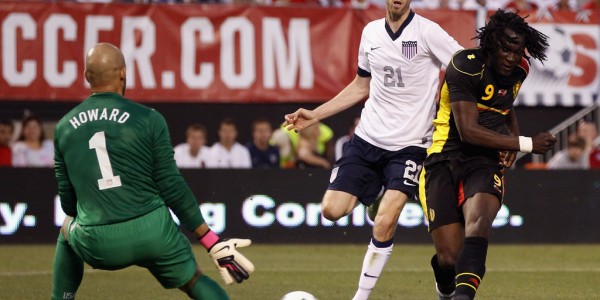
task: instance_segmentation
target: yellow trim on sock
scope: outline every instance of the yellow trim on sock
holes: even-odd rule
[[[457,275],[456,274],[456,278],[457,280],[459,276],[468,275],[476,277],[479,281],[480,282],[482,281],[480,277],[476,274],[472,273],[461,273]]]
[[[466,283],[459,283],[455,285],[458,286],[456,287],[463,285],[469,286],[470,287],[476,291],[477,291],[477,288],[470,284]]]

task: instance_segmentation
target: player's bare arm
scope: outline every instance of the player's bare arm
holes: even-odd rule
[[[500,150],[515,151],[527,150],[523,152],[531,152],[539,154],[544,153],[552,148],[557,139],[548,132],[542,132],[531,138],[531,145],[526,147],[530,149],[523,149],[521,138],[517,136],[504,135],[493,131],[479,125],[478,122],[478,111],[475,103],[467,101],[454,101],[451,105],[457,128],[459,132],[462,141],[468,143],[472,144]]]
[[[285,115],[285,119],[284,126],[289,130],[294,130],[299,131],[339,112],[344,110],[365,99],[369,94],[370,77],[361,77],[357,75],[353,81],[349,84],[339,93],[333,98],[313,110],[307,110],[303,108],[298,109],[296,112]]]
[[[520,130],[517,117],[514,109],[512,109],[507,116],[507,120],[506,124],[509,131],[512,136],[520,136]],[[511,167],[516,159],[516,151],[501,151],[501,157],[500,162],[502,166],[507,168]]]

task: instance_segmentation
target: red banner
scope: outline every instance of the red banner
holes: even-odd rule
[[[0,100],[78,100],[90,93],[83,77],[85,51],[98,42],[110,42],[121,48],[125,56],[127,68],[128,98],[146,101],[204,102],[319,102],[332,97],[354,78],[356,71],[358,46],[362,28],[368,21],[385,16],[383,10],[366,10],[316,8],[252,7],[225,5],[160,5],[55,3],[0,3],[1,54]],[[424,16],[438,22],[463,45],[472,47],[475,27],[474,12],[418,11]]]
[[[89,93],[83,75],[85,51],[98,42],[111,42],[123,50],[127,66],[128,98],[145,101],[263,103],[268,102],[321,102],[333,96],[355,77],[358,46],[362,29],[367,22],[384,16],[384,10],[372,9],[367,10],[290,7],[253,7],[226,5],[161,5],[54,3],[4,3],[0,4],[1,52],[0,100],[9,101],[34,100],[79,100]],[[598,11],[583,11],[576,13],[533,11],[527,20],[551,38],[547,63],[534,62],[531,75],[523,86],[517,103],[522,105],[569,106],[588,106],[597,101],[600,82],[600,21]],[[475,28],[484,24],[476,24],[476,11],[418,10],[420,14],[437,22],[465,47],[474,47]]]

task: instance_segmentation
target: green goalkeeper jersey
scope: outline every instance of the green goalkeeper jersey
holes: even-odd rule
[[[64,116],[57,124],[55,130],[55,171],[62,208],[67,215],[76,216],[80,225],[97,225],[118,223],[141,216],[166,204],[173,211],[188,230],[192,231],[204,222],[196,199],[180,174],[173,157],[173,150],[167,125],[162,115],[154,110],[126,99],[116,93],[95,93]]]

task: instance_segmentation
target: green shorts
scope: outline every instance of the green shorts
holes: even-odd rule
[[[172,219],[169,210],[163,206],[140,217],[124,222],[113,224],[93,226],[83,226],[77,223],[76,218],[72,220],[67,231],[69,243],[73,249],[83,260],[94,268],[108,270],[118,270],[134,265],[147,268],[161,284],[164,288],[179,288],[188,282],[193,276],[197,268],[196,261],[189,242]]]

